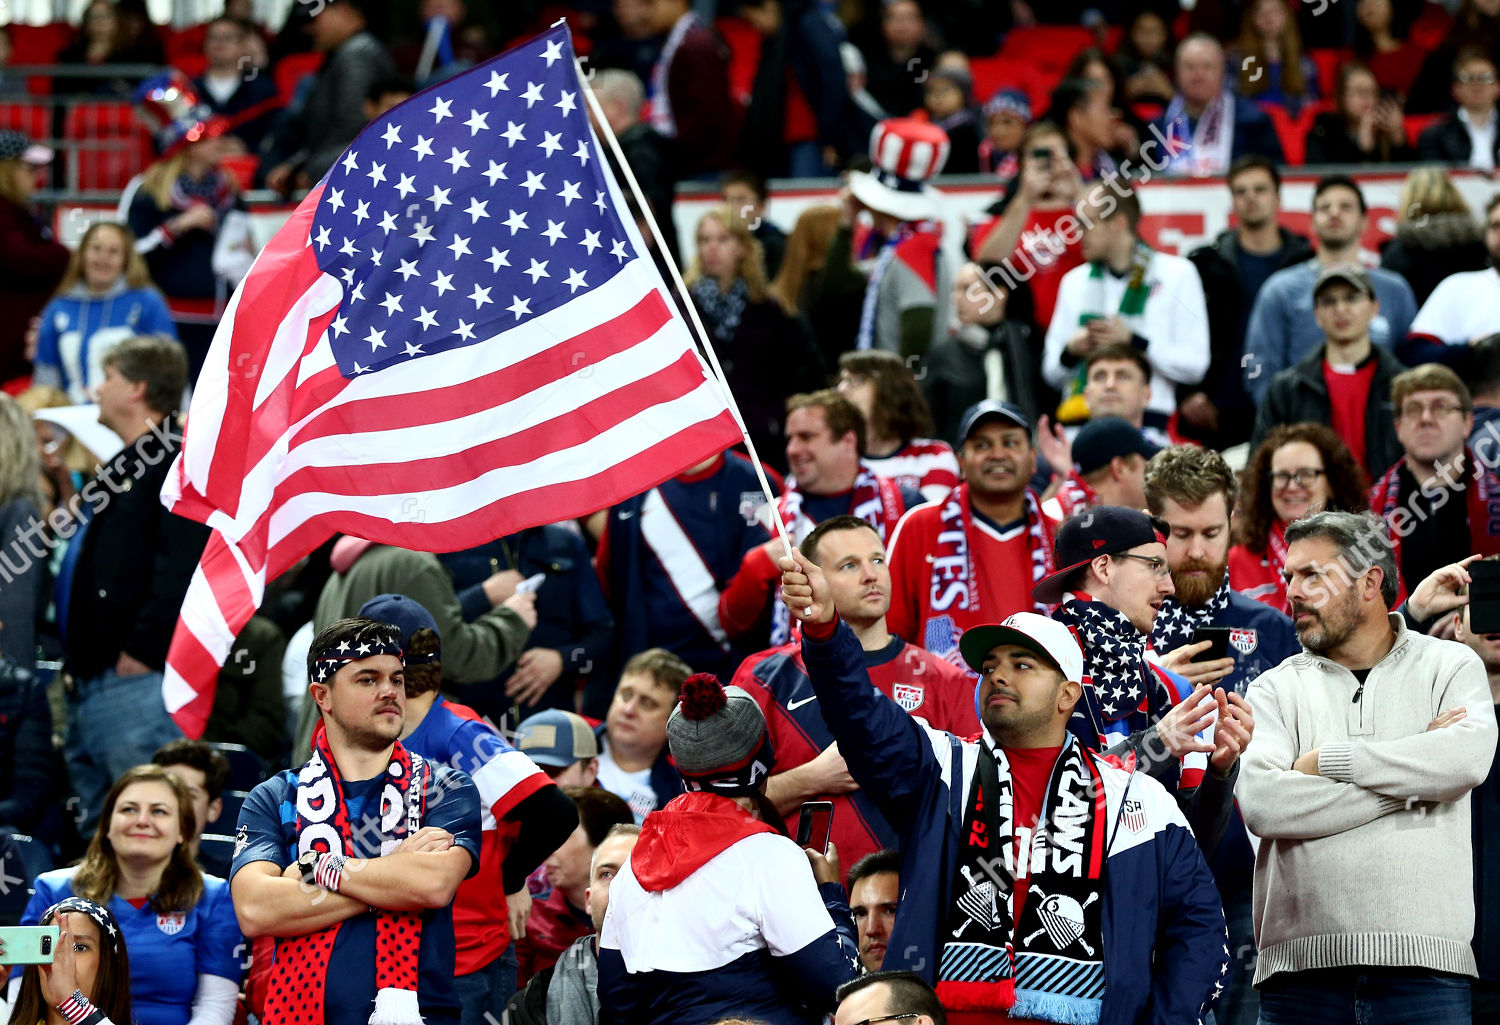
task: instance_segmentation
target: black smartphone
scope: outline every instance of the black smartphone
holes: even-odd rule
[[[1031,149],[1029,155],[1032,159],[1044,163],[1050,163],[1053,158],[1053,150],[1043,147]]]
[[[797,835],[797,842],[800,848],[810,848],[826,855],[830,838],[833,813],[833,804],[829,801],[810,801],[802,804],[800,808]]]
[[[1200,627],[1195,630],[1191,643],[1196,644],[1206,641],[1211,641],[1209,648],[1193,657],[1192,662],[1207,662],[1231,656],[1229,646],[1230,627]]]
[[[1469,628],[1472,633],[1481,634],[1500,633],[1500,562],[1477,560],[1468,565],[1467,569],[1471,579],[1469,590]]]

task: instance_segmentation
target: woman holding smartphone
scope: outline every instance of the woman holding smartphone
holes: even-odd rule
[[[48,908],[40,919],[40,925],[60,928],[51,965],[26,964],[16,984],[11,987],[15,995],[8,1021],[14,1025],[128,1025],[132,1022],[129,979],[129,962],[124,938],[110,910],[83,897],[70,897]],[[6,952],[0,943],[0,966],[6,961]]]

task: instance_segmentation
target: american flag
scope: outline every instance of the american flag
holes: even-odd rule
[[[337,532],[417,550],[458,551],[523,528],[589,513],[648,489],[741,439],[724,391],[704,367],[591,133],[568,31],[560,25],[499,57],[417,95],[369,125],[266,247],[229,305],[195,390],[184,447],[162,492],[167,508],[215,528],[189,589],[169,654],[163,694],[168,710],[189,736],[202,735],[222,660],[263,596],[264,585]]]

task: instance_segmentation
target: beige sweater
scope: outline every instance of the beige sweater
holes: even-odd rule
[[[1236,795],[1248,829],[1260,838],[1254,873],[1253,916],[1259,955],[1254,981],[1257,985],[1275,973],[1344,966],[1418,966],[1444,972],[1475,975],[1471,942],[1474,919],[1468,791],[1486,779],[1497,743],[1494,707],[1482,662],[1466,646],[1408,631],[1400,615],[1390,615],[1398,636],[1390,652],[1371,670],[1357,701],[1358,682],[1348,669],[1305,650],[1254,681],[1247,692],[1257,727],[1242,760]],[[1425,732],[1438,713],[1462,706],[1468,715],[1453,726]],[[1305,775],[1290,768],[1299,755],[1319,749],[1318,776]]]

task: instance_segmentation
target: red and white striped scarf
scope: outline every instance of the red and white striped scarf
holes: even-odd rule
[[[1473,452],[1466,445],[1462,470],[1467,473],[1469,486],[1461,488],[1465,496],[1470,537],[1469,552],[1484,555],[1500,553],[1500,475],[1495,468],[1476,458]],[[1396,516],[1400,501],[1402,460],[1390,468],[1372,489],[1370,494],[1371,506],[1386,522],[1391,539],[1398,572],[1401,567],[1401,543],[1404,536],[1412,531],[1410,526],[1403,530]],[[1413,508],[1403,520],[1412,526],[1422,521]],[[1406,581],[1403,593],[1421,581]]]

